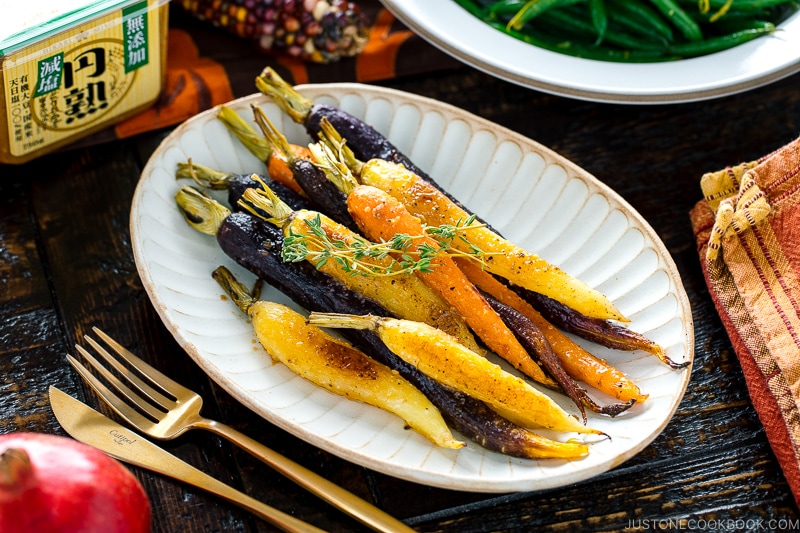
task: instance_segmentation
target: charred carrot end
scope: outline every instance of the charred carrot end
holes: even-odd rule
[[[639,402],[646,400],[648,395],[641,392],[640,388],[622,372],[585,350],[560,331],[548,321],[526,301],[472,261],[456,257],[456,264],[477,287],[520,312],[540,327],[547,338],[554,352],[561,362],[566,372],[575,379],[584,382],[602,392],[624,402],[634,401]]]
[[[570,439],[564,442],[544,437],[529,429],[521,427],[502,417],[494,411],[485,403],[459,391],[455,391],[470,408],[477,415],[475,421],[482,421],[479,431],[469,431],[470,438],[485,448],[514,457],[529,459],[552,459],[577,460],[586,457],[589,453],[589,447],[577,439]],[[460,430],[463,434],[466,428],[462,426]]]
[[[557,387],[556,383],[544,372],[523,347],[490,305],[447,255],[441,253],[431,260],[431,268],[427,271],[416,271],[417,275],[460,313],[479,338],[492,350],[534,380],[551,387]],[[388,241],[398,234],[403,234],[420,237],[413,242],[409,251],[415,253],[425,246],[436,249],[440,246],[433,238],[425,236],[424,229],[419,219],[410,214],[400,202],[378,188],[361,185],[355,188],[347,198],[348,206],[351,214],[365,236],[374,241]]]
[[[553,299],[541,294],[515,287],[516,291],[553,324],[558,326],[585,339],[610,348],[627,351],[641,350],[654,355],[665,364],[674,369],[681,369],[689,365],[690,361],[680,362],[671,360],[660,345],[643,335],[629,328],[611,321],[585,316]]]

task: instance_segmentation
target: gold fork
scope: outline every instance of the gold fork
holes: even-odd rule
[[[227,439],[307,490],[376,531],[384,532],[411,533],[413,529],[368,502],[261,444],[233,428],[222,423],[201,416],[202,399],[198,394],[169,378],[136,356],[95,326],[93,332],[131,368],[124,365],[88,334],[84,336],[86,341],[117,374],[112,373],[83,347],[76,345],[76,349],[90,367],[94,369],[116,392],[107,386],[74,357],[67,355],[69,363],[113,410],[135,428],[155,439],[166,440],[175,438],[190,429],[205,429]]]

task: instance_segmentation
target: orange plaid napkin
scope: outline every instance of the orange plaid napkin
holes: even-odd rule
[[[700,183],[705,197],[691,212],[691,218],[706,282],[741,365],[752,401],[796,500],[800,502],[800,138],[779,150],[758,160],[704,175]]]

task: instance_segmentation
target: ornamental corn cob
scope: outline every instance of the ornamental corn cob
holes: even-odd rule
[[[367,43],[368,25],[359,7],[353,2],[345,0],[180,0],[179,4],[190,14],[238,36],[254,42],[262,51],[290,56],[317,63],[327,63],[358,54]]]

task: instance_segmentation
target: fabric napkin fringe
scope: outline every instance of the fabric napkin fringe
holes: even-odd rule
[[[739,359],[753,404],[796,500],[800,504],[800,138],[760,159],[706,174],[700,180],[704,197],[690,213],[704,275],[713,300]]]

